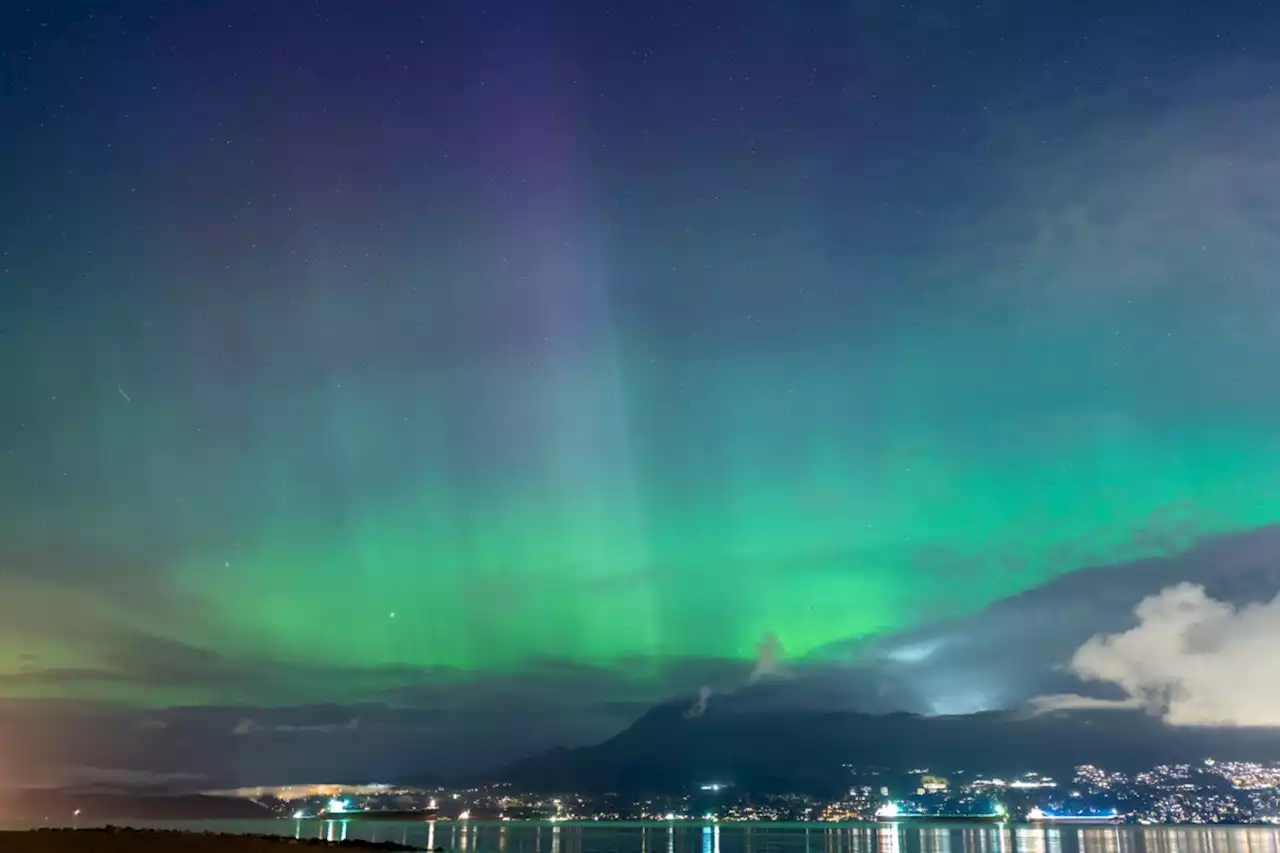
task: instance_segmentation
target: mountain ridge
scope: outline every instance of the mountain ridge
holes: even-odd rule
[[[1138,710],[1096,709],[1034,714],[1022,709],[947,716],[930,716],[900,712],[881,714],[826,710],[736,711],[730,702],[694,717],[685,713],[695,700],[691,698],[658,703],[620,734],[592,746],[553,750],[509,765],[490,777],[533,791],[585,791],[673,792],[711,781],[729,782],[748,790],[827,793],[847,787],[849,765],[904,770],[922,766],[1007,776],[1032,770],[1062,777],[1079,764],[1090,763],[1131,772],[1163,763],[1192,763],[1208,758],[1247,760],[1280,760],[1280,729],[1175,727]]]

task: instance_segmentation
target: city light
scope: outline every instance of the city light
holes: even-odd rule
[[[875,813],[877,818],[895,818],[900,816],[901,810],[897,803],[893,802],[888,802],[878,808]]]
[[[904,823],[953,820],[998,823],[1017,819],[1043,826],[1131,823],[1138,824],[1255,824],[1280,822],[1280,762],[1254,762],[1222,758],[1156,765],[1136,772],[1115,772],[1093,765],[1079,765],[1059,782],[1041,773],[1028,771],[999,776],[943,767],[903,774],[886,768],[842,765],[852,777],[832,799],[806,793],[755,791],[724,782],[695,780],[690,786],[667,793],[634,798],[563,791],[557,794],[522,792],[505,783],[449,792],[436,788],[377,786],[286,786],[262,792],[261,803],[282,819],[327,818],[337,824],[347,820],[434,819],[446,798],[459,803],[446,811],[453,820],[538,821],[559,825],[567,821],[698,821],[710,824],[765,821],[846,822],[877,820]]]

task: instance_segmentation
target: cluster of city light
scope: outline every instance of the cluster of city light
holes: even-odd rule
[[[1260,790],[1280,788],[1280,765],[1249,762],[1215,762],[1211,758],[1205,762],[1207,768],[1226,779],[1236,788],[1242,790]]]
[[[1273,792],[1280,789],[1280,767],[1249,762],[1219,762],[1206,758],[1201,766],[1186,764],[1162,764],[1129,777],[1105,771],[1093,765],[1080,765],[1076,771],[1076,781],[1094,791],[1109,791],[1127,805],[1125,813],[1129,819],[1145,825],[1170,823],[1207,824],[1263,821],[1278,808]],[[1219,787],[1218,779],[1228,780],[1236,790],[1249,794],[1244,799],[1224,793]]]
[[[976,789],[987,788],[1002,788],[1007,785],[1006,781],[998,778],[990,779],[979,778],[970,782],[968,787]]]
[[[1078,784],[1101,790],[1105,790],[1127,783],[1127,777],[1122,773],[1106,771],[1094,765],[1084,764],[1076,767],[1075,780]]]
[[[1034,771],[999,778],[961,773],[953,779],[923,771],[913,790],[924,799],[916,800],[905,790],[894,791],[906,799],[892,800],[889,787],[867,777],[886,775],[883,768],[855,768],[856,784],[835,801],[795,794],[754,795],[751,802],[723,794],[733,786],[717,781],[697,781],[681,796],[655,796],[628,803],[612,798],[602,801],[570,793],[557,797],[512,792],[509,785],[445,792],[376,784],[352,786],[320,785],[243,789],[237,793],[277,802],[263,802],[281,817],[301,819],[330,818],[336,823],[366,815],[422,813],[434,818],[466,821],[479,814],[498,820],[591,821],[637,819],[670,823],[691,820],[713,822],[799,820],[845,821],[875,818],[886,822],[952,818],[1003,821],[1009,819],[1003,805],[985,806],[1014,796],[1019,818],[1035,822],[1087,823],[1092,822],[1186,823],[1261,822],[1280,819],[1280,764],[1207,760],[1190,764],[1163,764],[1130,776],[1087,765],[1077,766],[1074,784],[1065,785]],[[437,815],[437,795],[450,814]],[[1065,788],[1057,797],[1037,789]],[[1118,806],[1103,812],[1099,798],[1108,806]],[[956,790],[958,798],[949,799],[948,790]]]
[[[1025,777],[1009,781],[999,778],[986,779],[978,778],[969,783],[969,787],[974,789],[989,788],[1034,789],[1053,788],[1057,787],[1056,781],[1048,777],[1040,777],[1035,774],[1027,774]]]

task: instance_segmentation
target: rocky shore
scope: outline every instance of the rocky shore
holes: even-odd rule
[[[281,853],[290,849],[328,849],[358,851],[408,851],[422,849],[393,842],[373,842],[354,840],[331,842],[318,839],[296,839],[291,837],[123,828],[109,826],[89,829],[41,829],[29,831],[0,832],[0,853]]]

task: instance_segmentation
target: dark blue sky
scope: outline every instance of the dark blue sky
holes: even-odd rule
[[[1280,208],[1280,12],[1263,3],[657,3],[139,2],[31,4],[0,17],[0,366],[0,703],[21,737],[0,743],[0,757],[38,778],[67,777],[77,765],[190,773],[233,782],[404,770],[405,742],[448,769],[606,735],[670,694],[740,687],[769,636],[822,685],[796,688],[795,701],[938,712],[1012,706],[1043,690],[1086,690],[1050,667],[1112,621],[1067,629],[1018,614],[1006,628],[1028,652],[1004,671],[965,675],[988,639],[960,640],[983,615],[1053,582],[1071,585],[1087,614],[1093,567],[1165,560],[1151,589],[1134,582],[1120,610],[1180,579],[1206,582],[1202,543],[1255,542],[1280,516],[1275,466],[1280,410],[1270,367],[1280,355],[1274,276]],[[1093,659],[1078,672],[1116,695],[1142,693],[1167,670],[1115,669]],[[946,666],[918,667],[945,645]],[[114,736],[80,740],[89,722]],[[1204,721],[1194,701],[1174,716]]]

